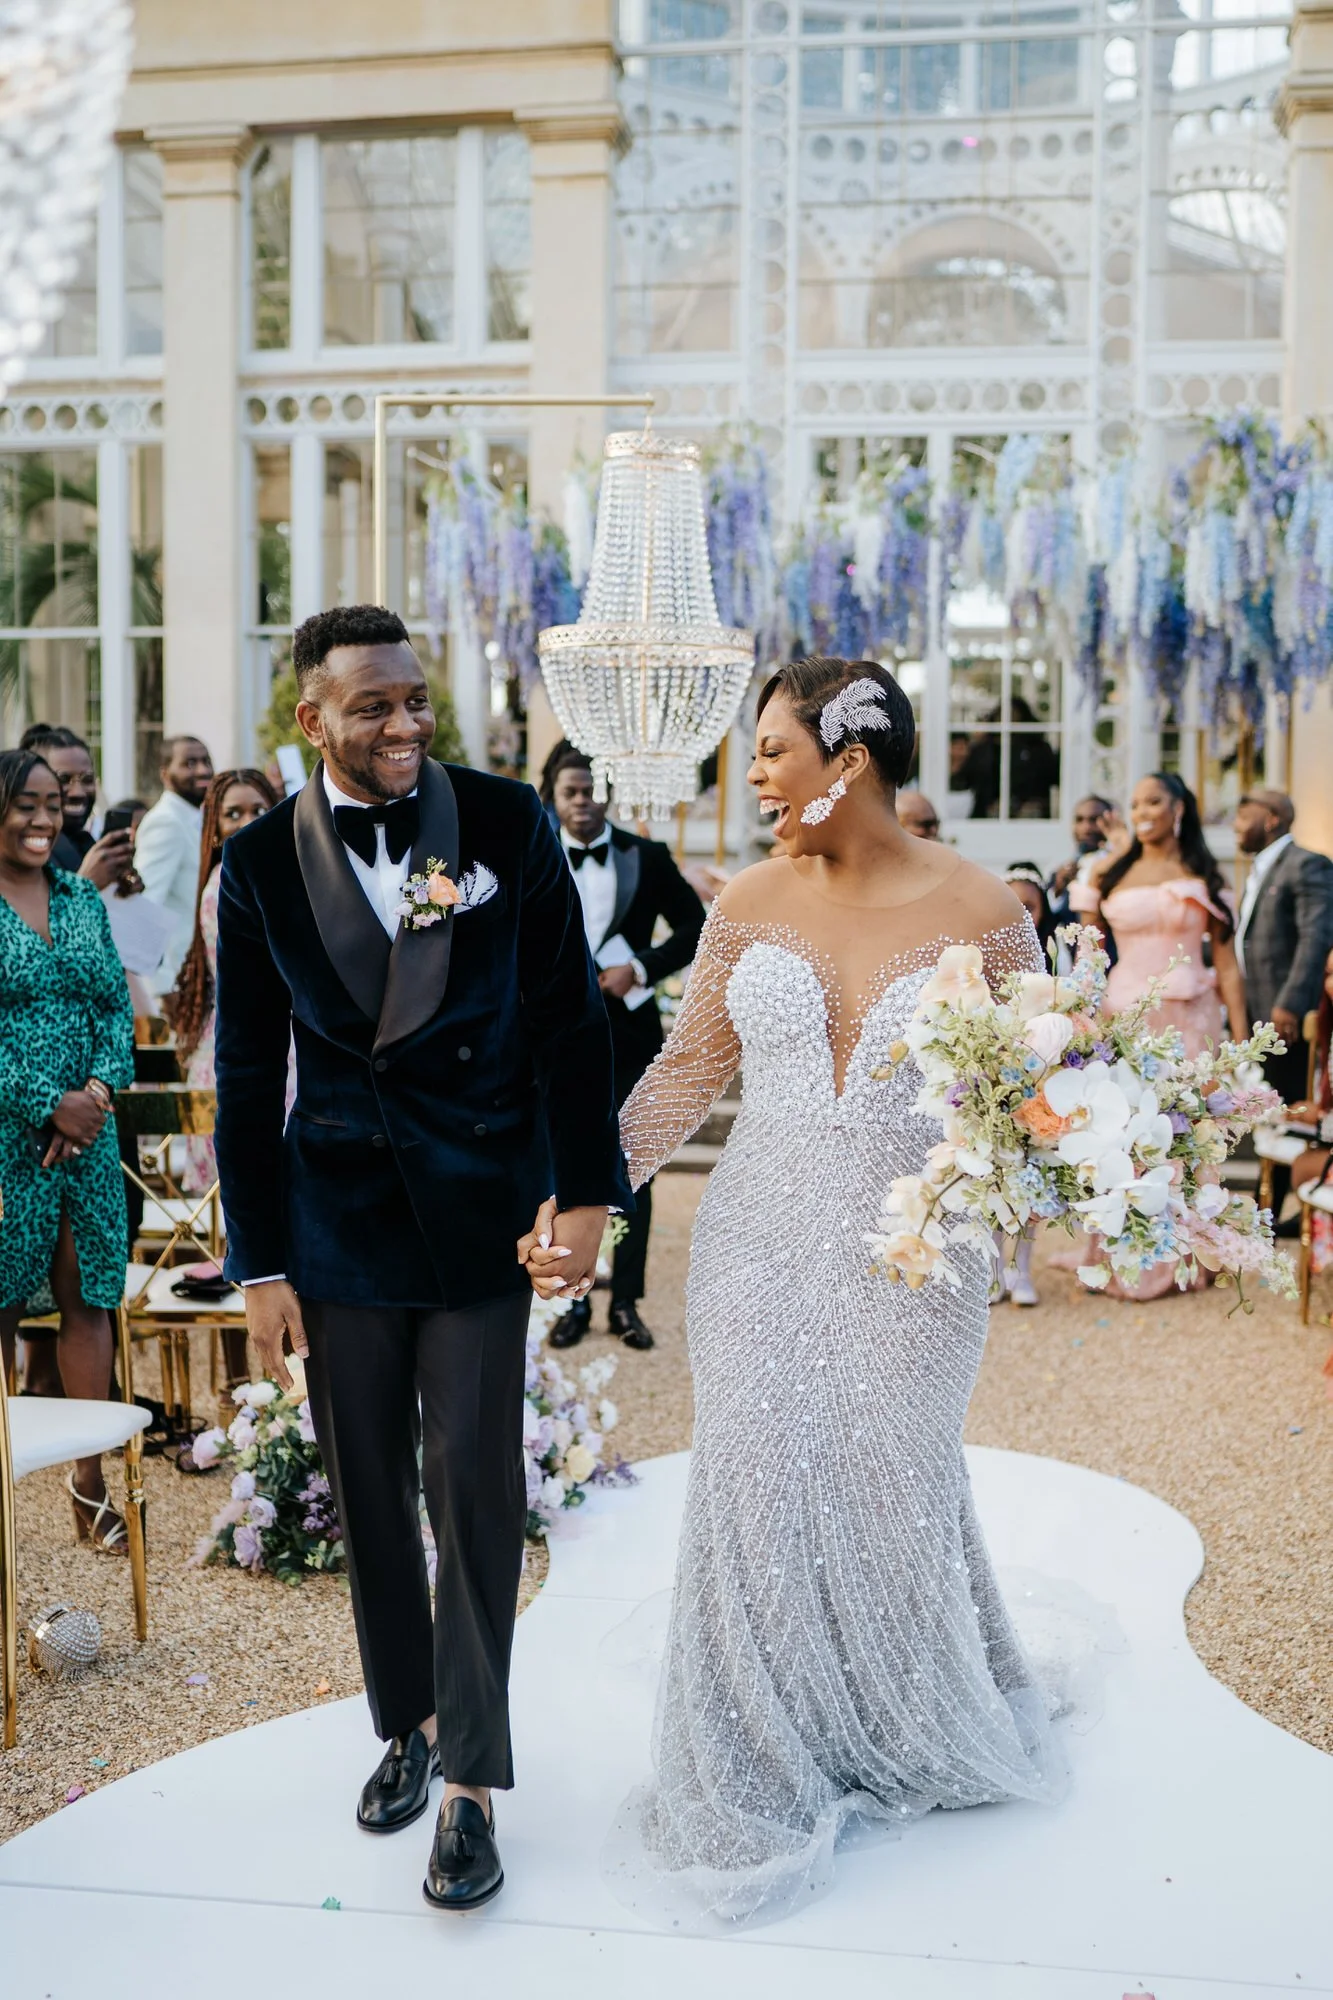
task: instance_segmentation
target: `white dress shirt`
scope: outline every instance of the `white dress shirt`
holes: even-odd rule
[[[596,956],[605,939],[614,915],[617,895],[617,878],[610,846],[610,830],[604,827],[601,835],[586,847],[589,855],[606,849],[605,860],[583,862],[574,874],[574,882],[582,907],[586,937],[591,953]],[[562,828],[561,841],[567,855],[582,848],[584,844],[573,840]]]
[[[410,870],[410,851],[395,863],[388,855],[384,824],[376,823],[376,861],[372,868],[351,847],[344,846],[348,861],[373,910],[391,939],[396,936],[400,922],[397,910]],[[346,806],[363,811],[366,803],[347,796],[335,785],[324,765],[323,782],[330,807]],[[415,789],[407,796],[416,797]]]
[[[1288,833],[1282,835],[1255,855],[1250,865],[1237,922],[1235,941],[1236,958],[1243,976],[1245,970],[1244,940],[1263,882],[1285,849],[1292,844],[1292,836]]]

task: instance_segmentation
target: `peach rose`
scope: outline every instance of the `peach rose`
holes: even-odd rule
[[[449,907],[457,904],[460,900],[460,893],[456,885],[443,870],[436,870],[429,875],[427,885],[429,903],[438,907]]]
[[[984,960],[980,949],[971,945],[947,946],[941,954],[934,972],[922,990],[920,1005],[942,1003],[963,1012],[973,1012],[993,1006],[993,998],[984,976]]]
[[[1012,1114],[1015,1122],[1040,1144],[1052,1147],[1073,1128],[1071,1120],[1058,1114],[1050,1105],[1043,1090],[1017,1104]]]

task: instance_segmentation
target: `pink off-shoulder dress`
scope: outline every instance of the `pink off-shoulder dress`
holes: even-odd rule
[[[1069,904],[1083,915],[1100,916],[1114,935],[1118,958],[1108,977],[1107,1006],[1110,1013],[1124,1012],[1138,1000],[1151,979],[1164,981],[1163,1002],[1147,1017],[1153,1027],[1179,1028],[1191,1057],[1222,1040],[1223,1022],[1215,970],[1204,962],[1204,940],[1213,919],[1231,923],[1231,913],[1212,902],[1201,878],[1185,877],[1153,885],[1118,887],[1103,900],[1093,884],[1072,883]]]

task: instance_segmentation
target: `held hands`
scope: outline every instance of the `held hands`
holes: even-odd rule
[[[532,1230],[518,1240],[517,1260],[525,1266],[534,1289],[541,1298],[563,1297],[580,1300],[591,1290],[596,1274],[596,1262],[608,1214],[607,1207],[579,1207],[558,1213],[554,1196],[542,1204]]]
[[[298,1298],[292,1286],[283,1278],[243,1287],[247,1327],[260,1361],[261,1373],[275,1380],[283,1390],[291,1390],[293,1382],[284,1354],[284,1335],[290,1336],[291,1350],[304,1360],[309,1352]]]

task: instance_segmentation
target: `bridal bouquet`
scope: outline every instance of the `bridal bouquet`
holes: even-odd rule
[[[617,1365],[614,1356],[602,1356],[582,1367],[575,1382],[565,1374],[555,1355],[543,1345],[546,1332],[566,1308],[562,1302],[534,1299],[529,1322],[524,1415],[524,1458],[528,1506],[528,1538],[543,1539],[564,1511],[583,1504],[588,1486],[623,1486],[635,1483],[635,1475],[623,1459],[607,1451],[606,1436],[619,1419],[616,1407],[604,1394]]]
[[[870,1243],[875,1271],[918,1288],[928,1281],[961,1282],[949,1250],[967,1243],[992,1252],[995,1232],[1016,1236],[1037,1219],[1092,1232],[1092,1260],[1078,1269],[1083,1283],[1097,1290],[1115,1276],[1131,1287],[1155,1264],[1173,1263],[1182,1288],[1203,1268],[1238,1287],[1251,1275],[1288,1297],[1295,1289],[1290,1265],[1274,1248],[1271,1214],[1221,1184],[1220,1169],[1241,1138],[1273,1113],[1280,1100],[1262,1081],[1259,1060],[1284,1046],[1270,1023],[1248,1040],[1188,1059],[1176,1029],[1151,1030],[1146,1018],[1160,1001],[1161,987],[1153,984],[1134,1007],[1111,1018],[1103,1012],[1108,960],[1096,931],[1069,926],[1059,935],[1079,951],[1072,972],[1013,974],[993,996],[977,946],[946,947],[883,1077],[912,1057],[925,1080],[915,1110],[940,1119],[944,1136],[928,1153],[925,1173],[893,1180]]]

